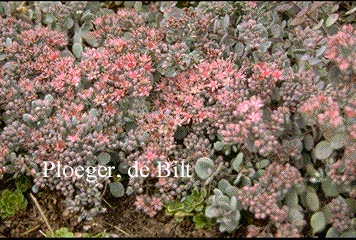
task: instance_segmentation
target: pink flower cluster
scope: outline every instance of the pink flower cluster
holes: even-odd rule
[[[343,118],[338,104],[332,97],[321,94],[320,95],[313,97],[308,101],[302,104],[300,111],[304,114],[307,119],[312,119],[316,117],[315,121],[316,120],[319,125],[327,127],[328,126],[335,128],[339,126],[343,123]]]
[[[140,196],[136,196],[136,200],[134,204],[138,210],[142,210],[148,215],[151,217],[155,216],[157,213],[157,212],[161,210],[163,206],[163,204],[159,198],[154,197],[150,197],[146,195],[142,195]]]
[[[349,229],[355,229],[356,227],[356,221],[353,217],[352,209],[350,209],[350,207],[342,197],[339,197],[335,198],[329,203],[331,211],[330,217],[333,228],[338,232],[341,233]]]
[[[336,62],[340,70],[344,71],[347,70],[351,70],[356,74],[356,57],[355,53],[356,43],[356,31],[352,25],[344,25],[341,30],[337,34],[333,35],[328,38],[328,47],[326,51],[326,57]]]
[[[242,205],[248,207],[249,209],[254,215],[256,219],[264,219],[268,217],[275,223],[280,223],[286,220],[288,212],[288,207],[285,206],[281,208],[277,199],[283,199],[282,194],[291,188],[291,187],[302,183],[303,179],[299,171],[288,163],[284,165],[280,165],[276,163],[271,163],[264,174],[257,183],[252,186],[244,186],[238,193],[238,200],[241,201]]]

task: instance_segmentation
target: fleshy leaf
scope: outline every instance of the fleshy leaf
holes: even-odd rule
[[[104,166],[105,165],[109,163],[111,159],[110,154],[105,152],[103,152],[98,155],[98,160],[99,164]]]
[[[299,210],[297,209],[299,208],[290,208],[288,216],[290,221],[294,224],[299,225],[301,225],[304,219],[304,217],[303,213]]]
[[[313,148],[314,144],[314,140],[312,136],[313,135],[307,134],[304,138],[303,140],[305,149],[308,151],[309,151]]]
[[[227,188],[231,186],[231,184],[225,179],[221,179],[218,184],[218,188],[223,192],[225,192]]]
[[[220,151],[224,148],[225,144],[223,142],[219,141],[218,141],[214,143],[214,148],[216,151]]]
[[[340,237],[355,238],[356,236],[356,230],[349,230],[351,231],[347,231],[341,234]]]
[[[339,190],[338,192],[337,187],[335,183],[334,184],[330,178],[326,178],[325,180],[321,182],[321,185],[324,193],[326,197],[337,197],[339,194]]]
[[[330,143],[330,145],[333,149],[337,150],[343,148],[345,146],[346,140],[346,135],[341,133],[339,133],[335,135],[331,138]]]
[[[318,143],[315,148],[315,155],[317,159],[323,160],[329,158],[333,151],[333,148],[331,147],[329,142],[325,140]]]
[[[325,229],[326,225],[325,217],[324,216],[323,212],[319,212],[321,211],[314,213],[311,218],[310,223],[312,228],[313,234],[313,235],[317,233],[321,232]]]
[[[327,238],[339,237],[339,234],[334,228],[330,227],[327,232],[326,235]]]
[[[286,195],[285,199],[285,203],[289,208],[293,208],[298,206],[298,195],[296,191],[292,188],[293,189],[290,189]]]
[[[306,203],[309,209],[314,212],[318,211],[320,206],[319,199],[315,191],[312,187],[308,187],[307,190],[305,197]]]
[[[239,170],[239,168],[243,160],[244,154],[241,152],[240,152],[233,161],[232,164],[232,168],[236,171],[238,172]]]
[[[121,182],[116,181],[116,182],[109,183],[109,187],[111,194],[115,197],[122,197],[126,194],[125,193],[124,187]]]
[[[219,216],[220,212],[217,208],[210,206],[208,206],[205,211],[205,215],[209,218],[214,218]]]
[[[212,174],[214,169],[214,162],[210,158],[204,157],[199,159],[198,159],[196,164],[195,167],[195,171],[199,178],[203,179],[204,180],[208,179]]]
[[[72,51],[76,58],[81,58],[83,49],[82,44],[76,43],[74,43],[72,47]]]
[[[327,18],[326,23],[326,27],[330,27],[332,25],[338,20],[339,16],[339,14],[335,14],[337,13],[333,14],[332,14]]]

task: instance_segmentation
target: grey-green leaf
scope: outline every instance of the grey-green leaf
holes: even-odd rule
[[[327,232],[326,235],[327,238],[339,237],[339,234],[334,228],[330,227]]]
[[[226,188],[224,193],[226,193],[229,197],[236,196],[238,193],[238,188],[235,186],[230,186]]]
[[[83,38],[90,46],[94,47],[98,47],[99,45],[98,39],[97,39],[95,35],[90,32],[86,32],[88,33],[84,34]]]
[[[318,24],[313,27],[313,30],[316,30],[320,28],[324,22],[324,19],[321,19]]]
[[[346,140],[346,134],[341,133],[337,133],[339,134],[336,134],[332,137],[330,141],[330,145],[333,149],[337,150],[343,148],[345,146]]]
[[[96,16],[89,11],[91,10],[87,10],[82,14],[81,21],[84,22],[88,22],[92,20],[92,19]]]
[[[355,12],[356,10],[356,6],[354,7],[348,11],[344,13],[346,14],[344,15],[349,15]]]
[[[230,22],[230,18],[228,14],[226,14],[223,20],[223,29],[226,30],[229,26]]]
[[[237,57],[241,57],[243,55],[244,51],[244,47],[243,43],[239,42],[237,42],[234,47],[234,52],[236,53]]]
[[[28,123],[32,123],[32,116],[30,114],[26,113],[22,115],[24,116],[22,118],[24,122]]]
[[[240,152],[233,161],[232,164],[232,168],[236,171],[238,172],[239,170],[239,168],[243,160],[244,154],[241,152]]]
[[[221,151],[225,145],[222,141],[218,141],[214,143],[214,149],[217,151]]]
[[[195,171],[199,178],[203,179],[204,180],[208,179],[212,174],[214,169],[214,162],[210,158],[204,157],[199,159],[198,159],[196,164],[195,167]]]
[[[176,76],[177,75],[176,70],[174,66],[171,66],[166,69],[165,70],[164,75],[169,78],[172,78]]]
[[[355,214],[356,212],[356,200],[352,198],[348,198],[346,199],[345,200],[345,201],[349,207],[349,208],[352,212],[353,213]]]
[[[290,208],[288,216],[289,220],[293,223],[297,225],[302,224],[303,220],[304,220],[304,216],[302,212],[295,207],[296,208]]]
[[[238,204],[237,200],[235,196],[232,196],[230,200],[230,208],[234,211],[238,210],[237,209],[237,206]]]
[[[320,159],[321,160],[327,159],[332,154],[333,150],[333,148],[331,147],[329,142],[324,140],[318,143],[315,148],[315,154],[316,158]]]
[[[314,144],[314,140],[311,134],[307,134],[304,138],[303,140],[304,146],[304,148],[308,151],[309,151],[313,148]]]
[[[103,152],[99,154],[98,157],[98,161],[100,165],[105,165],[109,163],[111,159],[110,154],[105,152]]]
[[[74,25],[74,20],[73,19],[68,17],[65,22],[65,25],[68,30],[72,28]]]
[[[326,205],[322,208],[322,212],[323,211],[326,223],[328,224],[332,223],[331,212],[331,205],[330,203]]]
[[[321,211],[314,213],[311,218],[310,223],[312,228],[313,234],[313,235],[317,233],[321,232],[325,229],[326,225],[325,217],[324,216],[323,212],[319,212]]]
[[[356,236],[356,230],[349,230],[351,231],[347,231],[341,234],[340,237],[355,238]]]
[[[218,188],[223,192],[225,192],[227,188],[231,186],[231,184],[225,179],[221,179],[218,184]]]
[[[121,182],[116,181],[116,182],[109,183],[109,187],[111,194],[115,197],[122,197],[126,194],[125,193],[124,187]]]
[[[256,163],[256,167],[257,169],[261,169],[265,168],[269,165],[270,161],[266,159],[264,159]]]
[[[326,23],[326,27],[330,27],[332,25],[338,20],[339,16],[339,15],[335,13],[333,14],[332,14],[327,18]]]
[[[274,24],[271,28],[271,32],[274,38],[279,38],[281,34],[281,28],[277,23],[275,26]]]
[[[312,187],[308,187],[307,190],[305,197],[306,203],[309,209],[314,212],[318,211],[320,206],[319,199],[315,191]]]
[[[90,117],[94,118],[95,117],[97,116],[98,112],[98,110],[94,108],[92,108],[89,112]]]
[[[266,52],[271,45],[273,43],[271,41],[267,41],[260,44],[260,49],[262,52]]]
[[[140,1],[136,1],[134,5],[134,9],[138,12],[140,12],[142,9],[142,2]]]
[[[50,94],[49,94],[45,96],[44,100],[46,100],[50,103],[53,103],[54,99],[52,95]]]
[[[83,49],[82,44],[76,43],[74,43],[72,47],[72,51],[76,58],[81,58]]]
[[[286,195],[285,199],[285,203],[289,208],[293,208],[298,206],[298,195],[296,191],[293,188],[289,190]]]
[[[321,182],[322,189],[326,197],[337,197],[339,194],[339,190],[338,192],[337,187],[335,183],[334,184],[330,178],[326,178],[325,180]]]
[[[218,217],[220,213],[220,211],[218,210],[219,209],[211,206],[208,206],[205,210],[205,216],[209,218],[211,218]]]

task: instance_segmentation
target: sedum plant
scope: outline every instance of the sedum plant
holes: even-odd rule
[[[174,218],[177,222],[181,222],[186,217],[192,217],[192,219],[195,224],[196,229],[205,228],[211,228],[215,223],[209,219],[205,216],[203,212],[206,204],[205,205],[206,200],[207,192],[205,188],[203,188],[199,191],[198,189],[194,189],[190,195],[180,201],[176,200],[168,203],[165,206],[167,215],[174,216]]]
[[[72,232],[68,231],[68,228],[64,227],[62,227],[60,228],[56,230],[55,229],[54,236],[52,237],[56,237],[61,238],[59,237],[65,238],[69,238],[74,237],[74,234]]]
[[[276,237],[287,236],[349,236],[354,233],[355,167],[356,126],[355,77],[354,61],[355,57],[355,4],[347,2],[203,2],[188,4],[172,2],[37,2],[0,2],[0,146],[0,178],[15,174],[28,174],[33,180],[32,192],[38,192],[44,189],[61,192],[64,196],[68,210],[78,214],[78,220],[89,219],[106,210],[102,202],[102,194],[107,187],[114,196],[132,195],[137,209],[153,218],[169,202],[180,202],[179,206],[192,195],[195,188],[216,189],[206,195],[213,200],[207,208],[199,206],[196,221],[208,216],[219,223],[222,231],[233,232],[239,225],[238,212],[250,214],[252,219],[264,220],[263,227],[248,223],[248,236]],[[83,166],[113,165],[126,181],[98,178],[95,183],[89,183],[83,178],[50,176],[46,178],[41,174],[46,160],[55,161],[72,167]],[[159,163],[189,163],[191,177],[158,177]],[[147,166],[151,173],[146,177],[128,177],[128,168],[136,163],[139,167]],[[183,172],[182,167],[176,167],[179,173]],[[178,213],[172,206],[172,214]]]
[[[21,210],[26,208],[27,204],[27,200],[26,199],[20,190],[16,189],[15,191],[11,191],[7,189],[6,189],[1,192],[0,201],[0,215],[2,219],[4,219],[8,217],[11,217],[15,215],[17,211]]]
[[[96,234],[80,233],[77,235],[74,234],[78,234],[70,231],[69,231],[67,227],[62,227],[60,228],[55,230],[53,236],[49,233],[46,234],[52,238],[78,238],[78,236],[85,238],[105,238],[110,236],[115,237],[115,235],[109,235],[108,233],[104,232],[100,232]]]
[[[237,188],[230,185],[227,180],[223,179],[219,183],[219,188],[213,189],[214,195],[209,196],[209,206],[205,210],[205,215],[209,218],[217,219],[215,220],[219,225],[219,230],[222,232],[232,232],[238,227],[240,222],[241,216],[240,210],[242,210],[242,205],[237,199],[236,195],[237,191]]]

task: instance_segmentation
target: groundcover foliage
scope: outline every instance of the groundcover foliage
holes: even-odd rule
[[[356,186],[356,33],[355,22],[356,4],[351,2],[159,2],[0,2],[0,178],[6,180],[9,176],[26,175],[30,177],[33,193],[46,190],[62,192],[67,210],[78,215],[78,221],[89,220],[107,210],[102,202],[103,193],[108,189],[120,201],[120,197],[134,195],[136,209],[152,217],[162,210],[180,221],[184,218],[192,219],[198,228],[217,226],[221,232],[234,232],[243,224],[247,224],[248,236],[355,236]],[[84,177],[58,175],[53,171],[44,176],[45,161],[73,167],[115,166],[114,174],[122,177],[105,178],[96,173],[94,182]],[[27,202],[20,191],[13,192],[6,189],[1,192],[0,209],[2,218],[11,216],[19,209],[25,208]],[[189,177],[180,177],[172,176],[159,177],[159,163],[177,164],[177,173],[183,174],[185,164],[189,164]],[[138,168],[147,167],[149,176],[129,176],[128,169],[136,163]]]

